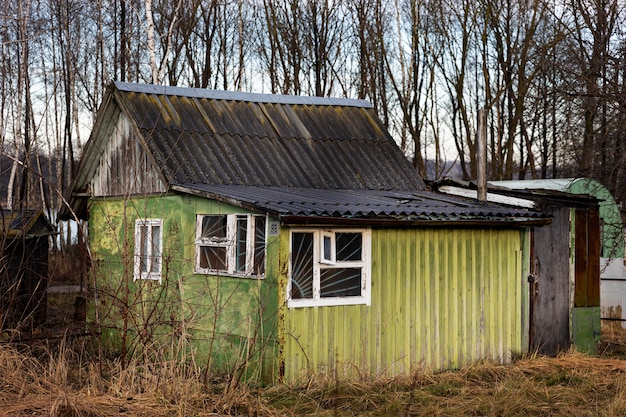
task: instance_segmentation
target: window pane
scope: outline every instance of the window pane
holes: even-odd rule
[[[152,225],[152,237],[150,257],[151,264],[150,265],[150,272],[156,273],[160,272],[160,265],[159,261],[160,255],[160,247],[161,227],[157,225]]]
[[[313,298],[313,233],[292,233],[291,263],[292,265],[291,290],[291,299]]]
[[[148,272],[148,255],[149,251],[148,232],[148,226],[144,224],[139,226],[140,251],[140,272]]]
[[[328,261],[332,260],[331,253],[331,236],[327,235],[323,235],[322,237],[323,241],[323,260]]]
[[[254,217],[255,221],[255,228],[254,261],[254,269],[253,273],[261,275],[265,273],[265,237],[266,221],[265,217],[257,216]]]
[[[200,268],[204,269],[219,270],[226,270],[226,247],[204,246],[200,246]]]
[[[225,214],[220,216],[202,216],[202,238],[214,238],[215,240],[222,241],[226,239],[226,227],[227,223]]]
[[[361,233],[336,233],[336,261],[358,261],[362,259],[362,237]]]
[[[246,272],[246,254],[247,242],[246,238],[247,234],[247,216],[237,216],[236,228],[236,243],[235,250],[236,248],[235,261],[235,270],[241,272]]]
[[[322,269],[320,272],[320,297],[326,297],[361,296],[361,268],[340,268],[338,269]]]

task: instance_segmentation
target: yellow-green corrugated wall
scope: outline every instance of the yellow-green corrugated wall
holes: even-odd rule
[[[408,229],[374,229],[372,235],[372,288],[371,305],[283,309],[281,333],[285,378],[289,380],[319,372],[337,373],[347,376],[365,375],[370,376],[405,374],[418,369],[434,370],[456,368],[483,358],[508,362],[512,353],[519,352],[526,346],[522,311],[526,288],[522,270],[522,231],[498,229],[442,229],[436,228]]]

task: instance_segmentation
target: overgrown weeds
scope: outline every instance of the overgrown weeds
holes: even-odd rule
[[[6,344],[0,345],[0,416],[84,416],[103,417],[124,415],[131,416],[381,416],[465,416],[469,415],[528,416],[620,416],[626,414],[626,361],[613,357],[593,357],[574,352],[565,353],[555,358],[532,356],[519,359],[511,365],[479,363],[459,370],[435,373],[417,372],[410,376],[356,381],[338,380],[332,375],[318,375],[306,381],[263,388],[243,383],[233,390],[225,379],[216,379],[206,386],[200,368],[171,361],[122,364],[115,360],[105,361],[101,369],[82,342],[71,344],[62,342],[35,357],[31,351]]]

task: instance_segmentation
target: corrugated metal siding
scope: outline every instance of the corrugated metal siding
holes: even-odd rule
[[[521,275],[521,231],[489,229],[397,229],[383,230],[375,229],[372,238],[372,306],[351,306],[285,309],[283,330],[286,379],[291,381],[302,372],[331,371],[336,365],[340,374],[354,375],[360,372],[374,375],[407,373],[417,369],[437,369],[456,368],[483,358],[509,361],[513,352],[521,352],[523,345],[522,301],[526,285]]]

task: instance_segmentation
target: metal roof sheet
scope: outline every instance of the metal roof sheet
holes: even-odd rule
[[[102,156],[103,143],[108,141],[120,111],[131,123],[132,129],[167,186],[176,191],[189,192],[283,216],[350,218],[388,218],[403,221],[430,221],[505,222],[547,220],[547,216],[537,212],[485,203],[428,191],[423,181],[383,126],[371,105],[365,101],[329,98],[264,95],[115,82],[111,84],[81,162],[81,171],[74,186],[76,197],[72,207],[82,210],[81,200]]]
[[[416,171],[381,124],[372,106],[367,101],[359,100],[220,92],[208,90],[123,83],[113,83],[116,102],[137,127],[152,155],[171,185],[188,183],[352,189],[422,189],[426,188]]]
[[[408,221],[431,220],[445,220],[449,221],[468,220],[514,221],[528,219],[547,219],[549,216],[537,211],[498,206],[494,204],[487,204],[428,191],[353,190],[269,187],[226,185],[185,184],[180,189],[188,192],[204,194],[212,197],[241,202],[260,210],[283,216],[313,216],[350,218],[387,217]]]
[[[374,107],[366,100],[359,100],[344,98],[285,95],[276,95],[241,92],[236,92],[216,90],[159,85],[143,84],[115,81],[114,84],[118,90],[122,91],[142,93],[150,95],[154,94],[158,95],[181,96],[222,100],[228,100],[285,104],[303,104],[339,106]]]
[[[514,190],[551,190],[555,191],[568,192],[570,187],[576,180],[575,178],[566,178],[562,179],[547,179],[525,180],[512,180],[492,181],[488,181],[488,184],[500,187],[505,187]]]

